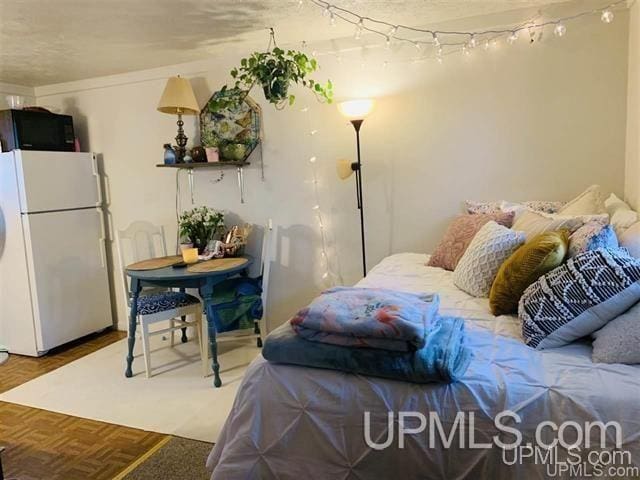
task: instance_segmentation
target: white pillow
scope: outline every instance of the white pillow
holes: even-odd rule
[[[476,297],[488,297],[493,282],[502,263],[518,248],[525,242],[524,232],[518,232],[500,225],[494,221],[490,221],[481,228],[472,240],[453,273],[453,280],[455,285],[462,290]]]
[[[604,200],[604,195],[600,186],[598,185],[592,185],[575,198],[563,206],[556,214],[565,216],[570,215],[574,216],[581,215],[594,215],[606,213],[606,210]]]
[[[620,238],[629,227],[638,221],[638,214],[631,209],[629,205],[612,193],[605,201],[605,206],[610,218],[610,222],[619,238]]]
[[[620,247],[626,248],[630,255],[636,258],[640,258],[640,222],[636,222],[636,223],[629,227],[619,238]]]
[[[595,222],[604,225],[608,224],[609,218],[607,214],[597,215],[570,216],[546,214],[531,211],[527,210],[520,214],[516,219],[512,227],[515,230],[523,232],[528,240],[539,234],[550,231],[565,229],[572,233],[588,222]]]

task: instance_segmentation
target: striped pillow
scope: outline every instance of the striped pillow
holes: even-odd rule
[[[526,289],[519,303],[519,315],[523,322],[523,336],[527,345],[537,349],[553,348],[568,344],[592,333],[601,328],[609,321],[621,314],[640,300],[640,261],[619,250],[598,249],[579,254],[566,263],[543,276]]]

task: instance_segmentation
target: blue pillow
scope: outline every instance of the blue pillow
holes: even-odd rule
[[[523,322],[523,334],[526,344],[537,349],[553,348],[565,345],[590,334],[601,328],[608,322],[628,309],[640,300],[640,261],[628,255],[622,250],[597,249],[579,254],[566,263],[543,276],[525,290],[519,304],[519,315]]]

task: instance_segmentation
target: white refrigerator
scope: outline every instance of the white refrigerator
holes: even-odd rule
[[[5,344],[11,353],[39,356],[55,347],[112,325],[112,319],[105,247],[105,233],[100,180],[95,157],[92,153],[26,151],[17,150],[0,154],[0,344]]]

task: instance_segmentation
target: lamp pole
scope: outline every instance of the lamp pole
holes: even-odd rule
[[[351,166],[355,172],[357,203],[357,207],[360,212],[361,242],[363,275],[365,278],[367,274],[366,256],[365,233],[364,221],[363,200],[361,152],[360,143],[360,129],[364,119],[353,119],[351,121],[356,133],[357,155],[357,162]]]

